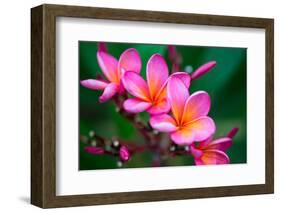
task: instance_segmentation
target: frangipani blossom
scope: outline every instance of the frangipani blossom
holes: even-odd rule
[[[102,103],[107,101],[112,98],[115,94],[124,92],[124,89],[121,80],[122,77],[127,70],[132,72],[139,73],[141,69],[141,60],[139,54],[136,49],[130,48],[123,52],[120,57],[119,61],[111,55],[103,51],[99,50],[97,53],[97,57],[99,65],[103,73],[107,80],[108,81],[95,79],[82,80],[81,83],[84,87],[94,90],[103,90],[103,93],[98,100]]]
[[[213,140],[213,136],[211,136],[207,139],[201,142],[199,142],[197,146],[193,143],[190,147],[190,153],[193,155],[194,159],[196,165],[212,165],[223,164],[227,164],[231,161],[225,152],[232,144],[232,137],[237,133],[238,129],[239,128],[233,128],[227,136],[228,137],[225,137]]]
[[[211,118],[207,116],[209,112],[210,108],[210,98],[208,94],[203,91],[199,91],[194,93],[190,96],[187,88],[181,79],[173,75],[169,80],[167,86],[167,93],[169,101],[171,105],[172,116],[165,114],[152,116],[150,119],[150,125],[155,129],[161,132],[168,132],[172,141],[179,145],[189,145],[195,141],[201,141],[206,139],[212,135],[215,131],[216,127],[214,122]]]
[[[170,109],[170,105],[167,99],[166,94],[166,85],[168,78],[169,73],[167,65],[163,57],[158,54],[154,54],[149,60],[147,64],[146,70],[146,74],[147,82],[138,74],[135,72],[131,72],[129,71],[125,73],[122,79],[123,84],[125,88],[134,98],[127,99],[124,103],[124,107],[126,111],[133,113],[137,113],[141,112],[146,111],[151,114],[156,114],[167,113]],[[189,85],[190,78],[189,78],[188,85]]]

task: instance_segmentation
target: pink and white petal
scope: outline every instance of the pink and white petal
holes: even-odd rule
[[[130,48],[128,49],[122,53],[119,60],[118,65],[119,74],[124,74],[124,71],[133,71],[137,73],[140,73],[141,67],[141,59],[139,54],[136,49],[132,48]]]
[[[166,62],[162,56],[158,54],[153,54],[155,55],[152,55],[147,64],[146,73],[147,80],[150,93],[151,97],[153,98],[157,97],[158,94],[168,78],[169,73],[167,64],[166,63]]]
[[[211,118],[206,116],[203,116],[187,124],[184,128],[186,131],[190,131],[192,132],[194,137],[194,141],[200,141],[205,140],[209,137],[215,133],[215,131],[216,127],[214,122]]]
[[[154,100],[158,100],[156,101],[161,100],[167,98],[167,82],[169,81],[166,81],[159,90],[158,94],[157,94],[155,98],[154,96]]]
[[[212,141],[204,148],[207,149],[215,149],[223,151],[226,151],[232,144],[232,139],[227,137],[223,137],[225,138],[220,138]]]
[[[194,158],[194,161],[195,165],[199,166],[204,165],[203,160],[202,162],[201,158]]]
[[[211,143],[213,140],[213,135],[211,135],[211,136],[204,140],[200,141],[198,142],[200,142],[198,146],[197,147],[197,148],[202,150],[206,148],[210,142]]]
[[[119,86],[119,92],[118,90],[119,94],[123,94],[125,91],[124,85],[123,84],[121,80]]]
[[[202,116],[206,116],[209,112],[211,104],[211,100],[209,94],[203,91],[199,91],[194,93],[188,98],[188,99],[185,104],[184,109],[182,120],[183,123],[185,123],[196,119]]]
[[[136,97],[145,101],[150,101],[149,93],[147,84],[143,78],[138,74],[132,71],[129,71],[125,72],[122,78],[122,82],[126,90],[132,95]]]
[[[191,74],[191,76],[192,80],[196,79],[210,71],[216,64],[216,61],[211,61],[207,63],[202,65],[203,66],[201,66]]]
[[[169,112],[171,107],[169,101],[166,99],[164,99],[160,101],[150,107],[147,111],[149,114],[154,115],[161,114]]]
[[[120,81],[118,70],[118,62],[116,58],[115,58],[111,55],[103,51],[98,51],[97,53],[97,57],[99,65],[102,71],[106,77],[110,82],[114,82],[116,83]]]
[[[190,147],[190,152],[193,156],[193,157],[197,159],[201,157],[203,155],[203,151],[199,149],[196,148],[194,144],[191,144]]]
[[[126,111],[132,113],[139,113],[145,111],[150,107],[151,107],[152,104],[148,102],[145,102],[140,99],[136,98],[132,98],[125,100],[123,106]]]
[[[192,144],[195,140],[194,139],[194,134],[191,130],[187,129],[180,129],[176,131],[171,133],[170,135],[173,142],[179,145],[188,145]]]
[[[171,76],[177,77],[182,80],[184,84],[187,88],[188,89],[189,89],[191,80],[191,78],[189,74],[184,72],[177,72],[175,73],[174,73],[170,76],[173,77]]]
[[[228,156],[223,151],[217,150],[213,149],[215,150],[211,150],[205,151],[204,152],[201,158],[200,158],[203,164],[206,165],[214,165],[229,164],[230,160]]]
[[[171,109],[174,117],[176,120],[178,124],[180,124],[184,109],[184,107],[185,103],[189,96],[189,94],[188,90],[182,81],[178,78],[173,76],[173,77],[170,78],[167,85],[167,96],[169,101],[171,105]]]
[[[177,129],[175,121],[170,115],[166,114],[162,114],[160,115],[156,115],[151,117],[149,121],[149,122],[153,129],[157,130],[161,132],[172,132],[177,130]]]
[[[113,97],[117,92],[118,94],[119,87],[118,85],[114,83],[109,83],[111,84],[108,84],[104,90],[103,94],[99,97],[99,101],[102,103],[106,102],[107,101]]]
[[[166,80],[166,81],[162,86],[158,93],[156,97],[158,99],[162,99],[166,97],[167,95],[167,84],[171,76],[172,78],[173,76],[178,78],[181,79],[187,88],[188,89],[190,85],[190,75],[186,73],[182,72],[177,72],[173,74]]]
[[[88,79],[86,80],[82,80],[80,81],[81,85],[89,89],[96,90],[104,90],[105,88],[108,84],[109,83],[100,80],[92,79]]]

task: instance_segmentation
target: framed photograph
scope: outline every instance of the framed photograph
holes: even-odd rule
[[[139,202],[274,193],[274,19],[191,14],[57,5],[42,5],[31,9],[31,61],[32,105],[31,178],[31,203],[42,208]]]

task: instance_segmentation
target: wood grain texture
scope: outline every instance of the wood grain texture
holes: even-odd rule
[[[266,64],[266,104],[266,114],[265,118],[266,126],[266,134],[265,138],[266,144],[266,148],[265,152],[266,160],[265,168],[266,174],[266,184],[269,191],[274,192],[274,21],[272,20],[266,27],[266,54],[265,58]]]
[[[42,208],[89,205],[122,203],[155,201],[228,196],[260,194],[273,193],[274,189],[274,90],[273,82],[274,76],[273,70],[274,64],[274,24],[272,19],[209,15],[146,11],[117,9],[84,7],[57,5],[43,5],[31,9],[31,23],[32,27],[31,32],[31,107],[31,182],[31,203]],[[235,186],[186,189],[133,192],[80,195],[56,196],[56,67],[56,17],[65,17],[136,21],[200,25],[242,27],[255,28],[261,28],[266,30],[266,139],[266,169],[266,183],[258,185]]]
[[[43,157],[42,124],[42,77],[43,41],[42,43],[43,35],[42,23],[43,13],[43,7],[41,6],[35,9],[34,9],[31,15],[31,202],[36,205],[42,206],[43,202],[43,189],[42,185],[43,179],[43,174],[42,161]]]

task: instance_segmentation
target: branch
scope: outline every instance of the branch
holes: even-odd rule
[[[182,57],[177,51],[175,46],[173,45],[168,45],[168,52],[169,58],[172,63],[172,73],[178,72],[180,71],[180,67],[182,63]]]
[[[154,131],[149,125],[143,122],[137,114],[128,113],[123,107],[123,103],[126,98],[127,100],[127,94],[122,95],[124,96],[118,96],[118,95],[114,97],[114,102],[116,106],[116,111],[118,112],[132,124],[139,132],[145,139],[148,145],[150,146],[154,146],[157,142],[159,139],[159,133]]]

